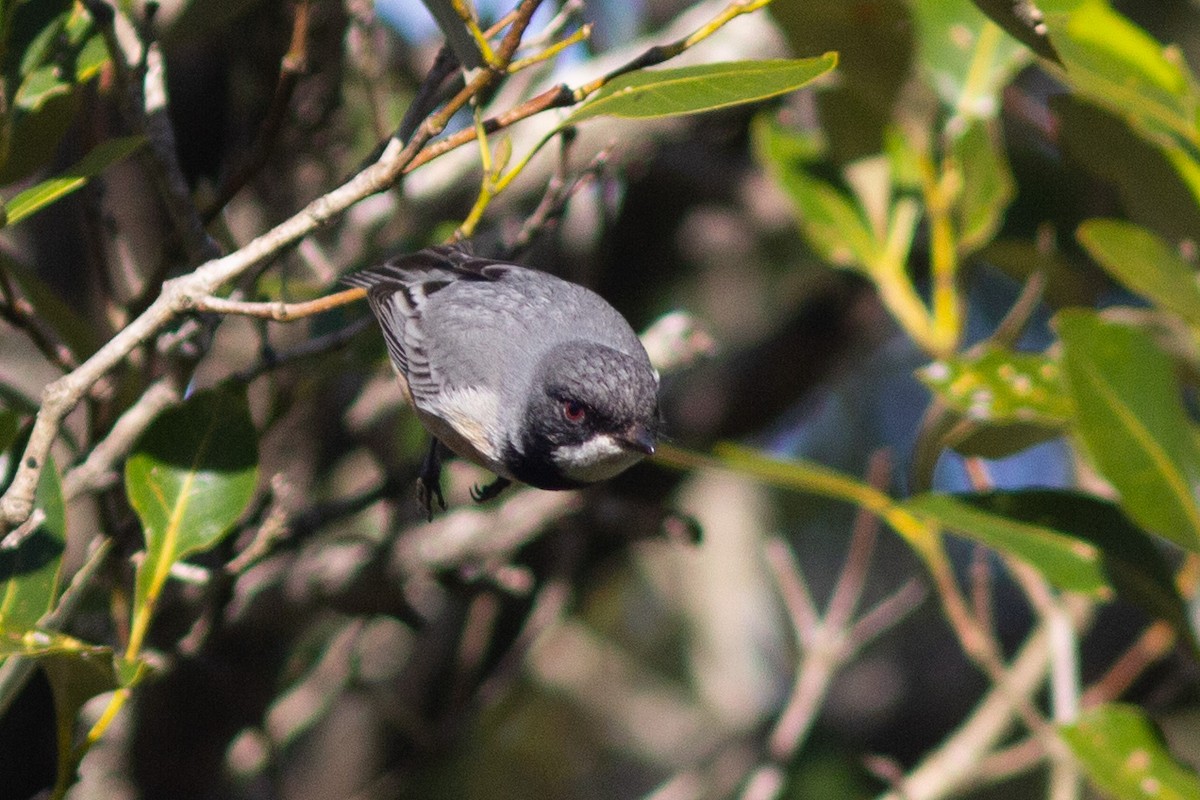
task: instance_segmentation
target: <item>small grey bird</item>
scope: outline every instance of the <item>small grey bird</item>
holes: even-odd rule
[[[594,292],[551,275],[509,263],[476,257],[455,246],[433,247],[345,277],[343,282],[366,289],[369,304],[383,331],[389,355],[406,396],[433,439],[418,482],[419,501],[431,519],[433,498],[445,509],[440,486],[439,444],[498,475],[495,481],[471,492],[477,503],[494,497],[514,480],[551,491],[575,488],[615,476],[655,450],[658,428],[658,378],[639,339],[621,314]]]

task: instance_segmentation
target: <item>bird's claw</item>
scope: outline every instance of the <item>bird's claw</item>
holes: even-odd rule
[[[504,489],[511,485],[512,481],[503,477],[497,477],[494,481],[482,487],[478,485],[473,486],[470,491],[470,495],[476,503],[482,503],[492,499],[499,495]]]
[[[443,512],[447,507],[440,485],[440,480],[437,476],[431,480],[426,476],[420,476],[417,480],[417,500],[426,516],[428,521],[432,522],[434,513],[433,505],[434,499]]]

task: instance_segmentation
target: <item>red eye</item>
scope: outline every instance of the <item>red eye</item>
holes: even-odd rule
[[[563,402],[563,413],[565,418],[572,423],[578,423],[582,421],[586,415],[586,410],[582,403],[571,400],[567,400]]]

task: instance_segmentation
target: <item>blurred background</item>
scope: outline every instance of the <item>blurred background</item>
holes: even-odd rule
[[[70,464],[161,374],[184,375],[183,396],[233,381],[244,387],[259,440],[259,487],[251,510],[220,545],[191,559],[203,578],[169,583],[148,639],[158,667],[83,760],[71,798],[706,798],[727,797],[848,798],[880,796],[960,728],[993,685],[964,652],[910,547],[889,529],[876,530],[849,504],[784,490],[727,470],[648,461],[603,486],[563,495],[522,489],[475,509],[467,490],[488,477],[464,462],[447,465],[447,511],[424,525],[412,489],[426,440],[395,386],[378,332],[362,302],[290,324],[201,316],[202,349],[142,348],[71,416],[55,458]],[[902,498],[919,491],[979,488],[963,455],[917,452],[932,395],[914,372],[932,357],[880,300],[874,284],[802,225],[779,148],[785,139],[813,176],[855,187],[867,207],[878,192],[921,193],[871,159],[927,138],[953,115],[928,30],[950,6],[916,0],[777,0],[690,49],[678,63],[814,56],[837,50],[837,72],[780,99],[682,118],[585,124],[568,147],[552,141],[487,209],[475,240],[481,254],[509,252],[557,175],[574,190],[520,250],[520,262],[595,288],[642,332],[672,312],[687,312],[682,363],[664,371],[663,405],[667,443],[686,454],[732,440],[779,459],[811,459]],[[227,200],[231,177],[257,153],[296,34],[297,3],[170,0],[149,21],[140,2],[122,5],[122,18],[152,27],[162,49],[178,163],[218,252],[231,252],[348,178],[399,124],[443,41],[426,8],[415,0],[305,3],[304,58],[260,164]],[[1139,302],[1087,258],[1072,234],[1085,218],[1119,215],[1195,244],[1200,214],[1161,155],[1125,129],[1119,115],[1078,98],[1026,48],[1006,36],[980,115],[1007,165],[979,239],[957,274],[965,348],[994,334],[1036,270],[1046,282],[1013,346],[1039,352],[1054,341],[1047,321],[1057,308]],[[0,237],[5,268],[51,297],[85,355],[147,306],[163,281],[205,258],[179,234],[139,158],[118,161],[97,180]],[[468,213],[480,187],[479,150],[470,144],[416,171],[396,188],[371,197],[233,287],[243,298],[305,300],[333,291],[338,276],[446,239]],[[562,13],[594,25],[590,38],[547,66],[514,75],[490,101],[497,111],[559,81],[573,86],[711,19],[725,3],[591,0],[576,7],[545,3],[530,29],[536,32]],[[88,536],[110,537],[114,548],[70,627],[84,641],[120,642],[134,555],[143,545],[138,520],[118,484],[81,494],[68,505],[69,558],[81,564]],[[0,719],[0,797],[28,798],[54,784],[56,741],[50,682],[36,672]],[[1170,652],[1135,675],[1123,696],[1152,710],[1183,760],[1200,761],[1196,661]],[[974,798],[1047,796],[1047,758],[1030,751],[1014,727],[969,777],[946,792]],[[115,76],[104,71],[77,92],[48,166],[55,173],[124,128]],[[994,553],[956,539],[947,548],[959,576],[989,574],[991,618],[1005,658],[1015,655],[1031,628],[1030,604]],[[1044,435],[1032,446],[985,461],[993,487],[1073,487],[1088,479],[1068,439]],[[11,318],[0,323],[0,381],[8,409],[30,408],[59,370]],[[1113,6],[1192,65],[1200,64],[1200,7],[1188,0],[1147,0]],[[1104,676],[1149,620],[1119,600],[1099,608],[1081,646],[1083,684]],[[841,634],[877,609],[858,636],[801,647],[804,595],[823,610],[840,587]],[[929,229],[917,225],[907,268],[925,298],[932,288]],[[504,131],[521,155],[553,124],[551,112]],[[509,10],[489,0],[476,9],[486,22]]]

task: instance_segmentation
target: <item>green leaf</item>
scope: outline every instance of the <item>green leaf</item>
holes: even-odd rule
[[[1061,366],[1046,354],[1015,352],[994,345],[966,355],[935,361],[917,371],[917,376],[949,406],[970,419],[986,422],[1013,422],[1036,423],[1053,428],[1062,428],[1071,417],[1073,409],[1072,403],[1063,386]]]
[[[1178,49],[1165,47],[1142,29],[1100,0],[1068,3],[1066,13],[1057,10],[1059,3],[1046,3],[1046,21],[1052,41],[1066,67],[1066,75],[1072,86],[1089,99],[1113,110],[1146,134],[1166,133],[1196,145],[1200,143],[1196,113],[1200,98]]]
[[[125,484],[128,497],[143,526],[146,543],[146,554],[137,571],[134,615],[148,615],[174,564],[190,554],[209,548],[223,537],[244,511],[253,496],[257,480],[257,442],[244,395],[217,388],[194,396],[182,405],[165,412],[146,430],[126,464]]]
[[[988,243],[1000,228],[1006,210],[1015,196],[1015,187],[1000,138],[998,126],[977,120],[970,124],[963,133],[951,142],[951,154],[960,171],[962,184],[955,207],[960,252],[969,253]]]
[[[0,630],[20,634],[33,630],[44,615],[54,606],[60,587],[62,554],[66,544],[66,518],[59,475],[52,459],[48,459],[43,468],[35,496],[35,513],[42,516],[41,522],[32,531],[26,532],[15,546],[7,545],[0,549]]]
[[[1082,99],[1077,95],[1063,95],[1051,99],[1051,111],[1059,121],[1060,141],[1070,160],[1115,189],[1122,209],[1129,219],[1174,241],[1194,238],[1200,227],[1200,182],[1188,183],[1186,172],[1180,173],[1177,158],[1170,154],[1180,146],[1173,140],[1168,144],[1150,141],[1129,124],[1120,112]],[[1063,190],[1071,195],[1082,190],[1085,183],[1076,183]]]
[[[764,164],[795,205],[799,224],[810,247],[825,260],[838,266],[862,269],[868,264],[876,263],[883,246],[874,235],[860,207],[845,193],[810,173],[804,154],[812,151],[811,140],[803,134],[789,131],[764,115],[754,125],[755,148],[759,161]]]
[[[1193,551],[1200,551],[1200,518],[1192,488],[1200,476],[1200,453],[1192,436],[1170,361],[1145,333],[1131,327],[1107,321],[1088,311],[1063,311],[1053,321],[1064,346],[1063,366],[1067,386],[1077,410],[1072,422],[1097,468],[1119,493],[1122,507],[1139,525]]]
[[[139,148],[146,141],[144,136],[130,136],[107,141],[94,148],[79,162],[60,175],[37,184],[20,192],[6,203],[7,224],[11,225],[83,187],[90,178],[94,177],[110,165],[125,158]]]
[[[71,656],[86,654],[107,654],[111,656],[111,648],[92,645],[70,636],[57,632],[31,629],[22,631],[0,628],[0,660],[14,656],[36,658],[60,654]]]
[[[1157,618],[1168,622],[1183,640],[1189,642],[1193,652],[1200,652],[1189,624],[1186,604],[1179,593],[1171,570],[1153,539],[1135,525],[1112,503],[1092,496],[1065,490],[1032,489],[1012,491],[998,491],[972,495],[959,495],[960,499],[976,507],[1021,523],[1043,527],[1099,548],[1103,573],[1121,598]]]
[[[929,71],[933,88],[945,104],[967,119],[994,118],[1000,110],[999,93],[1020,67],[1030,60],[1029,51],[990,20],[968,0],[938,0],[934,2],[916,2],[910,4],[917,27],[922,65]]]
[[[1140,708],[1126,704],[1108,704],[1084,712],[1075,724],[1060,726],[1060,733],[1096,787],[1117,800],[1196,800],[1200,795],[1200,779],[1195,771],[1174,758],[1168,750],[1161,734]]]
[[[1135,224],[1119,220],[1093,219],[1082,223],[1077,231],[1077,238],[1093,258],[1121,283],[1158,305],[1174,312],[1193,325],[1200,325],[1200,288],[1197,284],[1195,268],[1185,262],[1174,248],[1157,235]]]
[[[1015,557],[1039,570],[1051,583],[1062,589],[1104,598],[1112,597],[1112,590],[1104,574],[1100,550],[1094,545],[1066,535],[1047,526],[1011,519],[985,510],[964,499],[942,494],[922,494],[903,502],[902,507],[919,517],[934,521],[973,540]]]
[[[594,117],[609,115],[624,118],[657,118],[691,114],[760,101],[796,90],[834,69],[837,63],[837,54],[830,52],[818,57],[789,60],[743,61],[707,64],[670,69],[638,70],[615,78],[565,119],[563,125],[572,125]]]
[[[813,94],[821,127],[829,135],[829,161],[842,166],[884,150],[884,131],[897,122],[896,115],[908,113],[912,105],[898,102],[901,90],[911,74],[913,51],[911,14],[906,0],[871,0],[869,5],[843,0],[773,0],[766,10],[778,23],[789,42],[793,53],[818,53],[836,49],[838,53],[837,79]]]

